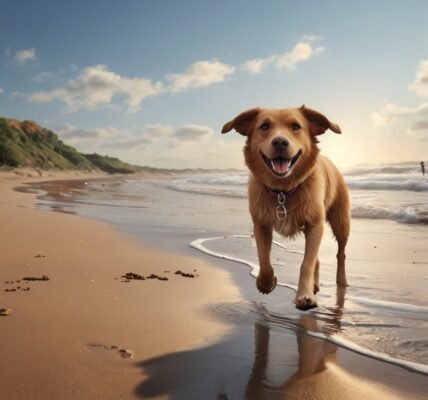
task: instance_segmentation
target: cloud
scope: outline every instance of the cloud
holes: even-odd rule
[[[410,125],[407,131],[407,134],[416,138],[422,141],[428,141],[428,120],[421,120],[416,122],[415,122]]]
[[[162,92],[163,88],[162,84],[158,82],[153,84],[149,79],[133,78],[127,78],[108,70],[107,66],[101,65],[97,65],[83,69],[76,79],[67,81],[64,85],[50,91],[43,91],[24,95],[29,102],[36,103],[47,103],[56,100],[64,102],[66,112],[72,112],[82,109],[93,110],[100,106],[111,104],[114,96],[123,95],[129,112],[135,112],[139,110],[141,103],[145,98],[157,95]]]
[[[383,126],[388,124],[399,118],[406,117],[411,117],[428,115],[428,102],[425,102],[413,107],[400,106],[389,103],[383,106],[382,110],[372,113],[372,122],[373,126]],[[428,60],[422,60],[418,65],[414,82],[408,85],[409,91],[421,96],[428,96]],[[415,122],[410,125],[406,133],[413,135],[414,132],[421,130],[420,126],[424,126],[425,121],[420,122]]]
[[[428,116],[428,101],[412,107],[401,106],[390,103],[385,104],[381,110],[372,114],[372,120],[373,126],[384,126],[396,120],[405,118],[410,120],[406,133],[413,138],[424,142],[428,141],[428,120],[426,119],[415,121],[415,117],[421,117]],[[413,83],[409,84],[408,89],[418,95],[423,96],[428,96],[428,60],[420,62],[418,66],[415,79]]]
[[[203,141],[207,139],[214,134],[213,133],[212,129],[206,126],[196,125],[192,124],[188,124],[178,128],[174,133],[174,137],[178,142],[183,143],[188,142]]]
[[[413,116],[428,115],[428,103],[423,103],[415,107],[407,107],[399,106],[389,103],[383,107],[381,111],[373,113],[372,120],[373,126],[383,126],[393,121],[399,117],[408,116]]]
[[[125,131],[122,131],[112,127],[105,127],[89,129],[78,128],[71,124],[66,123],[55,130],[63,141],[67,144],[77,147],[79,150],[92,151],[107,141],[115,142],[129,138],[129,134]]]
[[[187,124],[175,127],[171,125],[154,124],[146,125],[138,136],[125,130],[120,130],[113,127],[103,127],[90,129],[78,128],[71,124],[66,123],[55,129],[64,142],[84,151],[99,151],[100,149],[119,150],[130,150],[141,151],[149,148],[155,152],[169,151],[173,148],[177,149],[190,144],[195,144],[203,142],[212,137],[213,133],[212,129],[206,126],[193,124]]]
[[[296,69],[297,64],[310,59],[317,55],[322,53],[326,49],[323,47],[315,47],[309,42],[302,41],[296,44],[292,50],[281,55],[277,57],[276,64],[276,68],[281,69],[285,68],[288,69]]]
[[[107,141],[102,144],[102,147],[116,149],[136,149],[148,144],[149,146],[157,145],[167,149],[171,148],[171,146],[180,146],[186,144],[204,141],[210,137],[213,133],[212,129],[206,126],[189,124],[176,127],[169,125],[162,125],[146,125],[138,138],[133,137],[125,140],[115,141]]]
[[[419,63],[416,75],[415,81],[408,86],[409,90],[420,96],[428,96],[428,60],[424,60]]]
[[[30,49],[27,49],[19,51],[14,55],[14,58],[15,62],[19,65],[23,65],[28,62],[37,60],[35,47]]]
[[[198,61],[190,65],[183,73],[175,74],[170,74],[165,77],[171,82],[171,92],[179,92],[191,88],[197,88],[211,85],[211,84],[223,82],[227,77],[235,72],[235,67],[222,63],[216,60],[209,61]]]
[[[274,58],[275,57],[269,57],[265,58],[258,58],[249,60],[242,64],[240,68],[242,70],[254,75],[256,74],[260,74],[273,62]]]
[[[204,87],[223,82],[238,70],[244,71],[252,74],[261,74],[269,65],[274,64],[277,68],[295,69],[298,64],[308,60],[323,51],[325,47],[314,47],[313,43],[320,38],[315,36],[305,36],[292,50],[281,55],[276,54],[263,58],[256,58],[245,61],[240,67],[229,65],[214,59],[197,61],[192,64],[181,73],[174,73],[166,75],[162,81],[154,82],[146,78],[136,77],[132,78],[122,76],[110,70],[104,65],[89,66],[80,71],[76,78],[71,79],[51,90],[28,93],[15,92],[11,96],[23,98],[32,103],[41,104],[59,101],[63,103],[65,112],[75,112],[82,109],[93,111],[100,107],[121,108],[118,104],[124,104],[128,112],[138,112],[144,99],[166,93],[175,93],[197,88]],[[44,82],[50,80],[61,80],[66,69],[61,69],[55,72],[49,71],[41,72],[32,79],[36,82]],[[29,60],[30,53],[20,58]],[[70,68],[74,73],[76,66],[71,64]],[[25,52],[32,50],[35,59],[35,49],[30,49]]]
[[[321,37],[313,35],[303,36],[302,40],[295,45],[293,49],[282,54],[274,54],[264,58],[257,58],[251,59],[243,63],[240,67],[240,69],[251,74],[260,74],[266,70],[268,66],[274,64],[277,69],[284,69],[295,70],[298,64],[308,60],[321,53],[325,50],[325,47],[320,46],[314,47],[313,42],[320,40]]]
[[[77,77],[50,91],[43,91],[26,94],[22,93],[14,93],[14,97],[24,97],[28,102],[40,104],[56,101],[64,102],[66,112],[74,112],[81,109],[94,110],[101,106],[111,105],[115,97],[122,96],[129,112],[133,113],[139,110],[144,99],[167,92],[177,92],[192,88],[202,87],[221,82],[234,72],[235,68],[216,61],[199,61],[191,65],[183,74],[170,74],[165,78],[171,82],[168,86],[161,82],[153,83],[150,79],[140,78],[128,78],[111,71],[104,65],[91,66],[83,69]],[[39,81],[53,77],[54,73],[47,72],[35,77]]]
[[[4,91],[1,87],[0,90],[0,95],[4,93]]]

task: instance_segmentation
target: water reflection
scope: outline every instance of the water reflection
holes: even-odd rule
[[[340,330],[340,323],[345,294],[343,290],[338,294],[336,306],[319,313],[303,313],[296,319],[272,313],[263,304],[253,303],[253,313],[247,313],[249,320],[247,325],[240,323],[234,334],[221,342],[204,348],[170,354],[139,363],[146,378],[136,389],[136,393],[142,398],[152,398],[165,395],[174,400],[216,398],[221,400],[242,398],[252,400],[290,398],[297,399],[301,397],[286,397],[300,390],[300,382],[326,370],[330,362],[334,362],[337,347],[328,341],[309,335],[318,332],[331,334]]]

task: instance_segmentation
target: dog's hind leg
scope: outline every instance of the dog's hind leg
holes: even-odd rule
[[[350,215],[348,210],[344,209],[343,205],[336,207],[334,205],[328,214],[327,218],[331,226],[334,235],[336,239],[338,244],[337,263],[337,269],[336,282],[338,286],[344,287],[348,286],[347,279],[346,280],[345,261],[346,258],[345,251],[350,231]]]

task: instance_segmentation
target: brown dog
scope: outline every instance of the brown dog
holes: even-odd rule
[[[328,128],[336,133],[341,133],[340,127],[318,112],[302,106],[294,109],[251,109],[242,113],[223,126],[222,134],[234,129],[248,138],[244,149],[245,161],[251,172],[249,179],[249,207],[254,226],[260,269],[256,284],[259,291],[266,294],[272,291],[276,285],[276,279],[270,260],[273,228],[285,237],[293,237],[304,231],[306,241],[304,258],[301,266],[299,282],[296,297],[296,307],[304,310],[317,307],[315,295],[319,289],[319,265],[318,254],[326,219],[329,223],[338,243],[336,282],[338,286],[347,286],[345,270],[345,251],[350,229],[350,207],[348,191],[343,177],[331,161],[319,154],[317,135],[322,135]]]

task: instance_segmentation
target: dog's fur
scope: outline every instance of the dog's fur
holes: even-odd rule
[[[304,106],[293,109],[251,109],[242,113],[223,126],[222,134],[234,129],[239,133],[247,137],[244,153],[246,163],[251,172],[248,186],[250,211],[254,225],[254,234],[256,239],[260,270],[256,283],[258,290],[263,293],[268,293],[276,287],[276,279],[270,260],[273,228],[285,237],[292,237],[303,231],[306,240],[304,257],[300,271],[300,276],[296,298],[296,308],[307,309],[317,306],[315,295],[319,288],[319,266],[318,253],[326,219],[328,221],[337,240],[338,244],[336,281],[338,286],[347,286],[345,270],[345,251],[350,229],[350,207],[348,190],[343,177],[330,160],[319,154],[317,137],[329,129],[336,133],[341,133],[340,127],[318,112]],[[285,201],[288,216],[283,220],[277,219],[276,210],[278,203],[275,193],[279,191],[285,193],[290,192]]]

